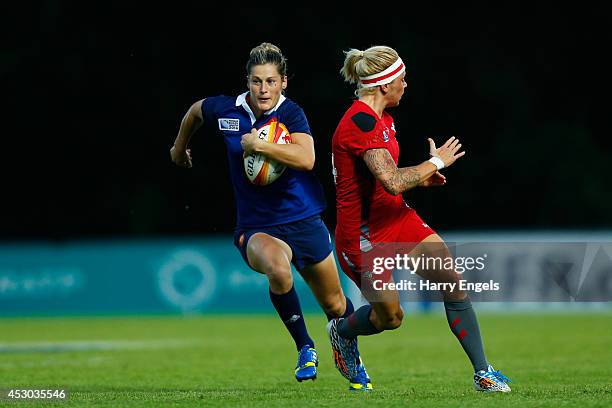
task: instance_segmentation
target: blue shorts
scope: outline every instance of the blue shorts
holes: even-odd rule
[[[291,262],[299,272],[305,267],[315,264],[325,259],[333,251],[330,235],[327,228],[319,215],[315,215],[305,219],[285,224],[249,229],[237,229],[234,234],[234,244],[238,249],[246,263],[252,268],[248,261],[247,252],[247,245],[251,236],[257,233],[264,233],[284,241],[291,248],[293,255]]]

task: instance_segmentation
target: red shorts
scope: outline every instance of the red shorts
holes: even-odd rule
[[[337,254],[340,266],[344,273],[361,288],[362,286],[362,279],[368,279],[372,277],[372,273],[376,268],[378,273],[373,274],[375,277],[386,282],[392,277],[393,268],[386,268],[375,263],[375,258],[388,257],[392,257],[397,253],[408,253],[419,243],[429,236],[436,233],[433,229],[428,226],[419,216],[414,209],[410,208],[402,215],[401,222],[393,224],[391,228],[398,230],[392,233],[396,238],[394,242],[384,242],[368,241],[368,234],[362,234],[360,252],[350,251],[340,247],[336,247]]]

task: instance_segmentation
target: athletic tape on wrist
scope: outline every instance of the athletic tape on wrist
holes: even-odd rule
[[[435,165],[438,171],[444,168],[444,162],[438,157],[431,157],[428,161]]]

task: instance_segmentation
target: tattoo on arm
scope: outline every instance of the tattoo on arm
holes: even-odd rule
[[[380,148],[381,149],[371,149],[366,151],[363,156],[364,161],[372,173],[382,184],[386,191],[395,195],[415,187],[421,182],[422,174],[414,167],[402,168],[398,168],[388,150]]]
[[[364,153],[363,158],[367,166],[376,178],[390,178],[397,168],[389,152],[385,149],[379,148],[381,149],[369,149]]]
[[[422,175],[420,173],[415,167],[404,168],[398,169],[397,182],[398,186],[402,192],[415,187],[421,182]]]

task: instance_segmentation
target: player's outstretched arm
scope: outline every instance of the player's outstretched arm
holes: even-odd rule
[[[203,122],[202,111],[202,105],[203,99],[193,104],[184,116],[181,122],[178,134],[176,138],[173,146],[170,151],[171,158],[174,163],[182,167],[191,168],[192,166],[191,152],[187,147],[191,137],[201,126]]]
[[[313,138],[309,134],[303,133],[291,133],[291,144],[281,144],[269,143],[258,138],[257,132],[254,128],[251,133],[243,135],[241,140],[241,144],[246,154],[249,154],[253,152],[262,154],[267,157],[294,169],[299,170],[308,171],[313,169],[315,161],[315,151]]]
[[[417,166],[402,168],[398,168],[388,150],[384,148],[368,149],[364,154],[363,158],[367,166],[375,177],[380,181],[384,189],[391,194],[396,195],[413,188],[417,186],[433,175],[437,170],[436,166],[432,163],[427,161]]]
[[[432,139],[429,138],[431,159],[416,166],[402,168],[398,168],[388,150],[383,148],[369,149],[364,153],[363,158],[366,164],[372,173],[381,183],[387,192],[391,194],[396,195],[420,185],[428,185],[427,180],[433,176],[439,174],[438,170],[451,165],[459,158],[463,156],[465,152],[457,153],[461,147],[458,139],[452,137],[443,145],[437,149]]]

